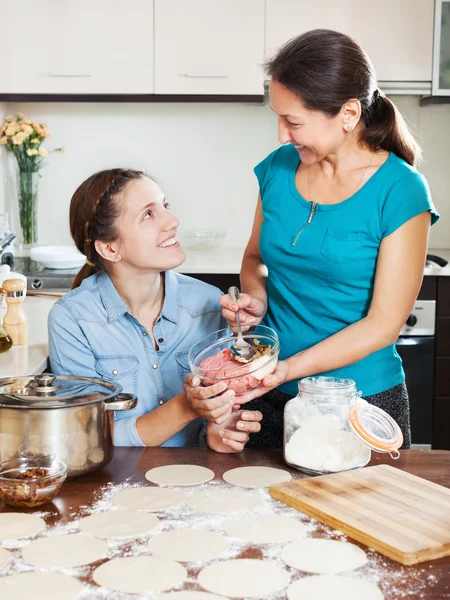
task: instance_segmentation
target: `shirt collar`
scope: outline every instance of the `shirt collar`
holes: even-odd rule
[[[103,272],[98,275],[98,288],[101,299],[107,313],[108,322],[110,323],[118,319],[126,313],[130,311],[121,298],[113,284],[112,280],[107,273]],[[165,272],[165,298],[161,314],[166,319],[176,324],[178,321],[178,300],[179,286],[176,274],[170,270]]]

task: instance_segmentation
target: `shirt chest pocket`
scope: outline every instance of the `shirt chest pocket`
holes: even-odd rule
[[[320,251],[323,256],[333,263],[337,264],[341,264],[358,261],[362,259],[363,242],[363,238],[362,234],[358,233],[341,231],[336,229],[328,228],[323,240]]]
[[[186,351],[181,351],[175,354],[175,357],[177,365],[178,372],[183,384],[187,375],[191,373],[188,358],[189,350],[184,350]]]
[[[97,355],[95,358],[95,369],[101,378],[120,384],[123,388],[123,392],[137,394],[137,378],[139,363],[138,357],[131,355]]]

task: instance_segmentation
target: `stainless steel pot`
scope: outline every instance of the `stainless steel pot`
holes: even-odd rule
[[[121,385],[97,379],[69,376],[57,376],[47,373],[37,376],[0,379],[0,462],[19,456],[40,456],[52,454],[67,464],[68,477],[78,476],[101,468],[111,460],[113,453],[112,431],[113,421],[111,411],[129,410],[137,405],[137,397],[130,394],[123,394]]]

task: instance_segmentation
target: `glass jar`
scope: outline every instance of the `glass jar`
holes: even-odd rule
[[[403,444],[403,436],[396,422],[385,412],[361,399],[361,393],[357,391],[355,382],[349,379],[321,376],[306,378],[300,381],[298,395],[286,404],[284,412],[284,457],[287,464],[309,474],[325,474],[363,467],[370,461],[372,449],[381,452],[389,452],[394,459],[399,457],[398,448]]]

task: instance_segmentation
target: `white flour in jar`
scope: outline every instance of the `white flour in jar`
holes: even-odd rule
[[[285,457],[287,462],[292,465],[319,472],[336,472],[362,466],[369,460],[371,451],[359,440],[353,432],[342,430],[342,421],[338,416],[330,414],[312,416],[302,422],[302,426],[298,428],[290,438],[285,448]]]

